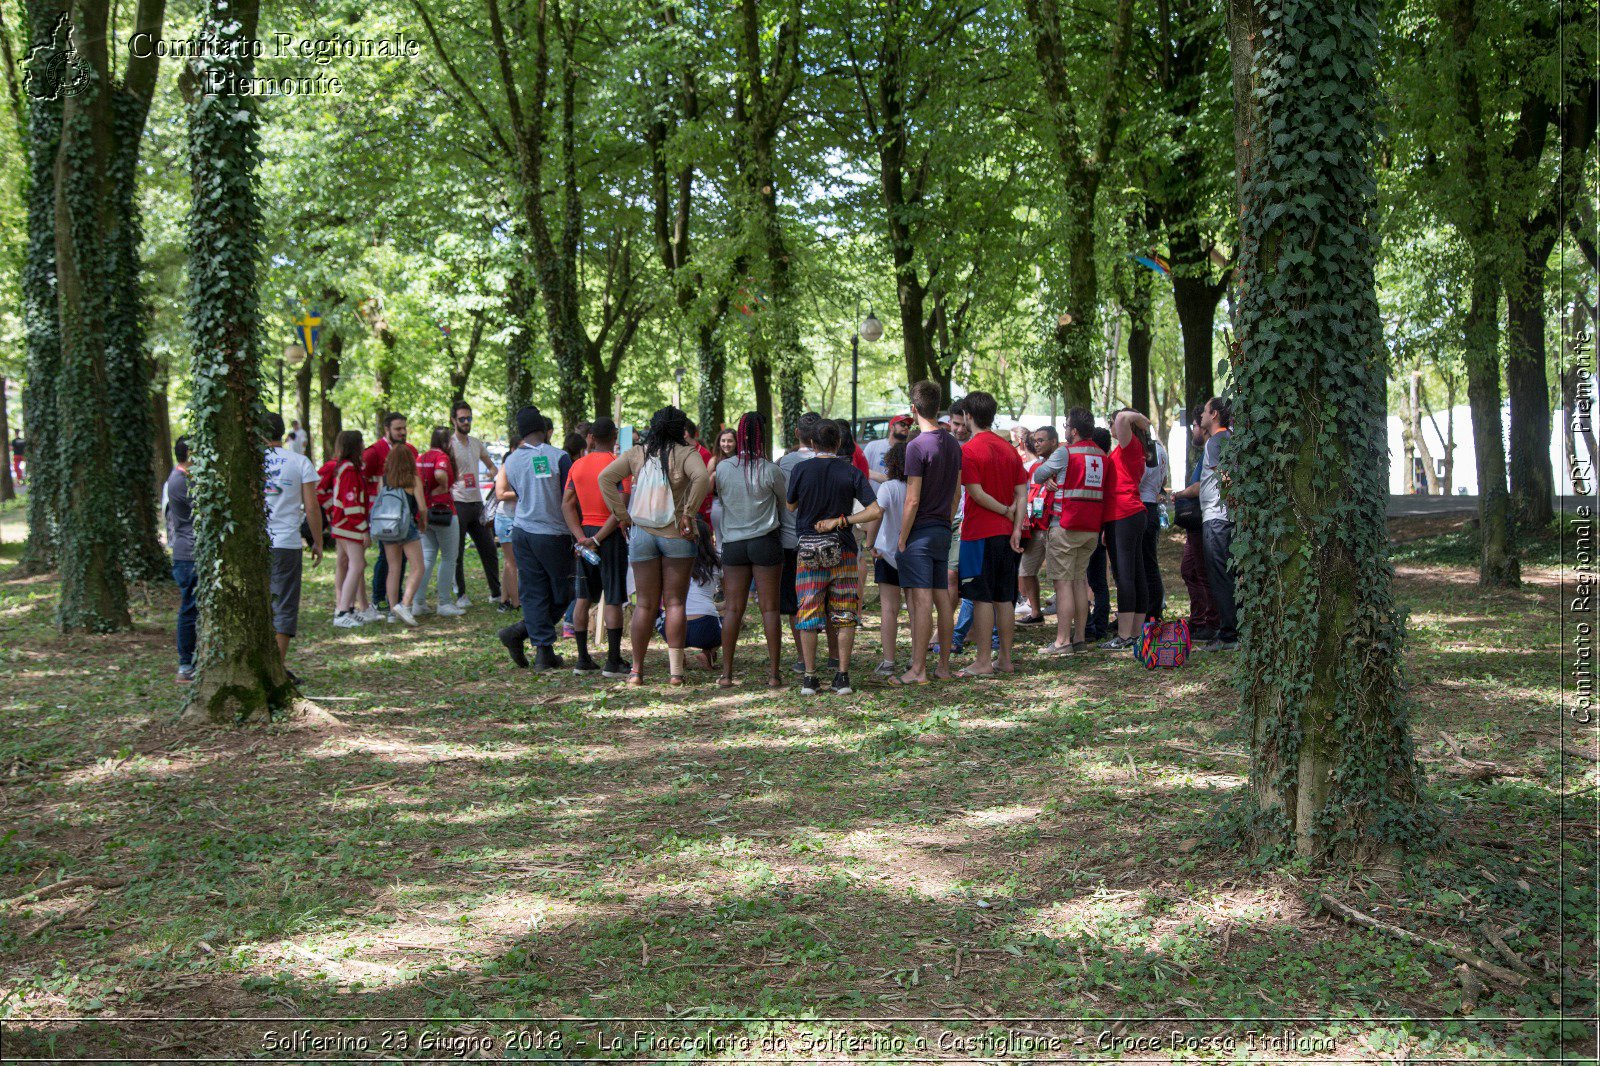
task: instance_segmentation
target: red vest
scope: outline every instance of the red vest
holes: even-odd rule
[[[1062,529],[1097,532],[1102,528],[1102,510],[1104,495],[1106,454],[1091,441],[1081,441],[1067,447],[1068,460],[1058,488],[1057,497]]]

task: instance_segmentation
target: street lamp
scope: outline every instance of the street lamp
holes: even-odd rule
[[[859,377],[859,340],[864,339],[871,343],[878,341],[883,335],[884,328],[882,322],[875,317],[869,305],[868,316],[863,320],[859,320],[859,299],[856,305],[856,316],[859,323],[852,339],[851,419],[853,432],[859,432],[857,396]]]

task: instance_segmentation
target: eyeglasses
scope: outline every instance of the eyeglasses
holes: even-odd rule
[[[472,422],[472,416],[468,415],[466,416],[457,416],[456,421],[459,422]]]

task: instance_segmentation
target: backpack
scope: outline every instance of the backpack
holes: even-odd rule
[[[664,471],[665,455],[645,460],[634,482],[628,509],[629,518],[636,525],[648,528],[663,528],[671,525],[675,516],[675,507],[670,485]]]
[[[382,542],[398,542],[405,539],[411,521],[409,494],[398,488],[383,486],[380,490],[370,516],[370,531],[373,539]]]
[[[1188,619],[1178,619],[1171,621],[1148,621],[1144,624],[1142,637],[1135,656],[1149,669],[1182,667],[1192,648]]]

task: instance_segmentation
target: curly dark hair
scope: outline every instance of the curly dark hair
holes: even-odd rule
[[[907,448],[907,444],[903,442],[897,442],[890,447],[884,457],[884,462],[887,476],[890,480],[903,481],[907,479],[904,468]]]
[[[646,461],[654,457],[660,459],[664,470],[672,447],[688,445],[686,437],[689,421],[686,413],[674,406],[669,405],[657,411],[650,420],[644,445],[644,457]]]

